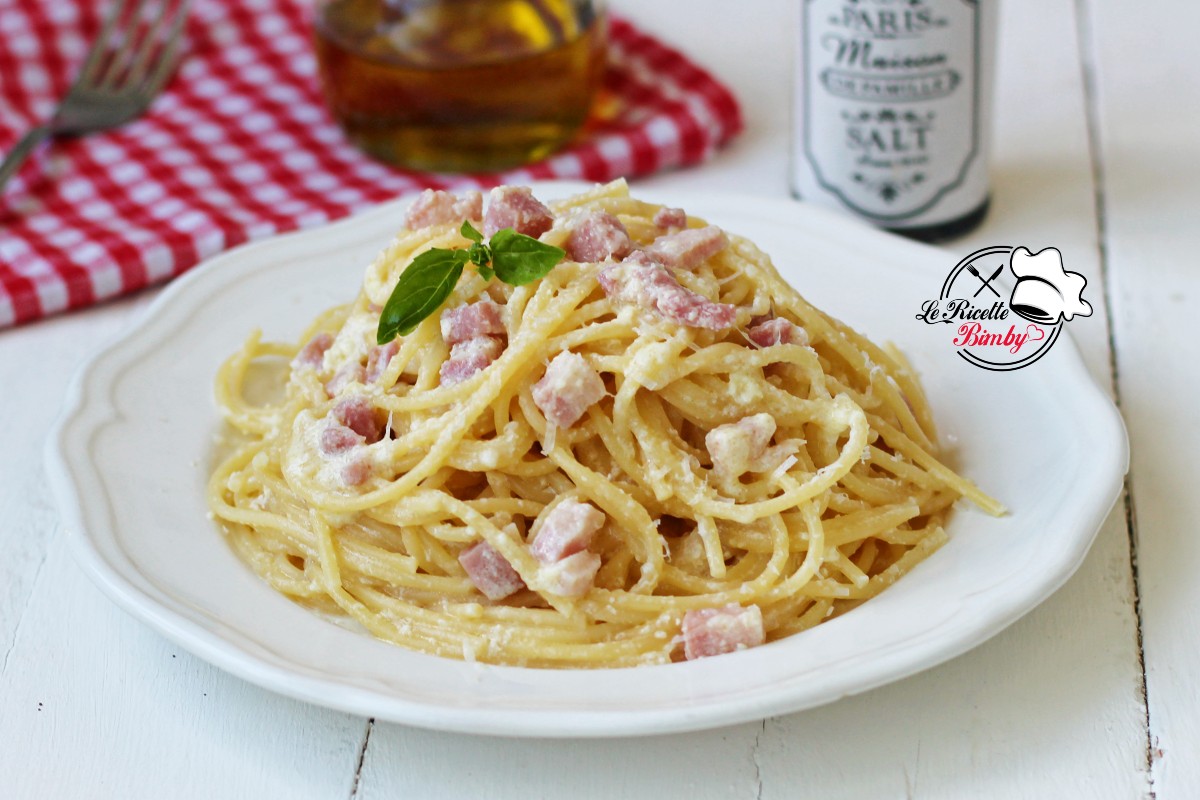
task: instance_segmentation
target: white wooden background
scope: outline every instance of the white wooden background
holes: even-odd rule
[[[814,711],[694,735],[593,742],[505,740],[432,733],[315,708],[259,690],[177,649],[110,604],[71,561],[46,484],[40,451],[70,375],[94,347],[137,315],[154,293],[0,334],[0,798],[661,798],[983,798],[1194,798],[1200,796],[1200,631],[1192,621],[1200,602],[1200,465],[1188,446],[1198,444],[1200,375],[1191,327],[1200,293],[1200,72],[1195,67],[1194,32],[1200,25],[1200,5],[1169,0],[1047,0],[1002,4],[992,212],[985,226],[949,248],[960,255],[987,244],[1054,245],[1087,277],[1097,314],[1071,325],[1093,374],[1117,396],[1131,434],[1133,457],[1128,495],[1108,519],[1083,567],[1062,590],[1016,625],[965,656],[915,677]],[[731,84],[743,102],[748,130],[706,167],[646,180],[643,186],[732,190],[786,197],[791,38],[789,0],[691,0],[682,16],[680,2],[613,0],[615,8],[679,47]]]

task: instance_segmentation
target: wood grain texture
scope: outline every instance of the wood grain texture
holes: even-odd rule
[[[54,797],[134,798],[292,797],[315,798],[348,797],[353,777],[353,765],[365,725],[359,718],[322,709],[265,692],[188,655],[115,607],[89,583],[59,541],[54,541],[39,586],[54,588],[35,592],[6,674],[0,709],[5,745],[0,751],[0,796],[15,798]]]
[[[803,782],[807,795],[833,798],[876,797],[1038,797],[1134,798],[1147,796],[1144,719],[1129,548],[1123,504],[1117,504],[1080,571],[1045,604],[986,645],[923,675],[814,711],[769,722],[762,759],[766,798],[790,798],[787,788]],[[1110,386],[1108,321],[1105,314],[1076,19],[1071,2],[1056,0],[1042,4],[1003,4],[997,101],[993,207],[985,226],[947,247],[959,256],[992,244],[1059,247],[1069,269],[1085,273],[1094,316],[1068,325],[1099,385]],[[985,409],[980,413],[996,418],[1019,410]]]
[[[0,577],[0,681],[23,615],[34,586],[41,574],[50,540],[59,520],[47,482],[41,456],[44,436],[58,413],[63,390],[84,353],[125,323],[125,314],[109,312],[89,321],[77,316],[59,322],[11,332],[0,338],[0,420],[6,421],[0,440]]]
[[[625,743],[515,742],[431,734],[394,726],[377,727],[367,749],[358,797],[382,797],[412,783],[416,764],[457,775],[453,783],[421,782],[421,788],[435,797],[454,796],[453,787],[470,794],[515,781],[531,797],[663,797],[673,787],[691,791],[699,769],[701,797],[1051,797],[1128,798],[1146,795],[1145,732],[1128,537],[1122,507],[1117,507],[1077,576],[1045,605],[986,646],[926,674],[821,709],[721,731]],[[947,248],[959,256],[986,245],[1002,243],[1060,247],[1071,268],[1088,276],[1096,315],[1071,329],[1098,383],[1111,386],[1108,324],[1104,309],[1083,87],[1074,7],[1065,0],[1052,3],[1004,8],[993,213],[981,230]],[[757,148],[728,154],[730,171],[713,178],[724,189],[741,192],[786,182],[788,80],[760,80],[753,49],[774,45],[778,32],[756,27],[765,44],[743,29],[717,50],[683,48],[702,61],[706,56],[745,102],[749,133],[759,127]],[[709,189],[707,169],[638,182],[645,187]],[[671,38],[673,25],[653,5],[621,9],[646,27]],[[696,26],[683,41],[708,41],[714,26]]]
[[[1093,87],[1094,117],[1099,148],[1097,166],[1103,185],[1103,229],[1113,311],[1121,403],[1133,444],[1131,486],[1137,549],[1150,728],[1148,746],[1153,790],[1160,800],[1195,797],[1200,782],[1200,684],[1196,681],[1200,656],[1200,630],[1193,621],[1200,602],[1200,540],[1195,531],[1200,514],[1200,469],[1190,450],[1200,438],[1196,398],[1200,393],[1200,362],[1190,347],[1200,298],[1200,223],[1200,74],[1196,71],[1194,30],[1200,25],[1200,6],[1159,0],[1136,4],[1090,1],[1083,4],[1089,41],[1087,64]]]
[[[425,732],[395,725],[376,724],[370,739],[355,800],[386,800],[404,791],[414,797],[444,800],[469,797],[584,800],[688,798],[692,800],[724,800],[728,798],[755,798],[762,789],[755,759],[762,724],[757,722],[710,731],[664,737],[592,741],[503,739]]]
[[[177,798],[248,797],[328,798],[349,796],[365,720],[303,704],[262,691],[192,657],[132,619],[103,597],[72,561],[49,498],[42,467],[42,444],[72,373],[98,343],[123,326],[149,299],[144,296],[82,314],[39,323],[0,336],[0,381],[20,392],[3,392],[6,435],[0,460],[3,524],[0,528],[0,587],[4,587],[3,661],[0,676],[0,797]]]
[[[1197,152],[1189,131],[1200,130],[1197,78],[1188,69],[1181,31],[1200,21],[1196,8],[1157,0],[1143,5],[1081,0],[1098,151],[1090,152],[1078,22],[1071,0],[1003,4],[993,209],[983,228],[950,246],[950,259],[991,243],[1060,247],[1069,268],[1086,274],[1096,315],[1069,325],[1096,380],[1111,386],[1109,322],[1099,296],[1107,263],[1122,403],[1134,445],[1133,478],[1151,731],[1147,733],[1128,529],[1123,507],[1110,516],[1080,572],[1045,604],[987,644],[943,666],[883,688],[802,714],[690,735],[599,742],[504,740],[427,732],[326,711],[269,694],[194,659],[125,615],[97,592],[69,558],[41,471],[41,446],[70,374],[97,342],[125,324],[149,295],[0,334],[0,418],[10,421],[0,442],[0,790],[0,797],[520,798],[1069,797],[1186,799],[1200,783],[1200,701],[1194,682],[1200,642],[1187,613],[1200,605],[1200,544],[1189,528],[1200,515],[1195,466],[1177,443],[1198,435],[1192,411],[1200,377],[1193,358],[1163,342],[1185,327],[1200,296]],[[729,82],[742,102],[748,128],[730,147],[701,168],[651,177],[641,187],[787,195],[792,1],[760,0],[753,15],[716,0],[696,0],[681,17],[678,4],[616,1],[614,7]],[[1104,212],[1104,231],[1097,228],[1097,197]]]

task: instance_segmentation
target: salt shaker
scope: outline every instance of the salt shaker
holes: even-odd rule
[[[851,212],[878,226],[924,241],[942,240],[970,231],[985,218],[989,201],[988,157],[995,40],[996,0],[800,0],[796,54],[792,170],[793,191],[799,198]]]

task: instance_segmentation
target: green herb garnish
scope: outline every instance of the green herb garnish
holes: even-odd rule
[[[564,257],[565,253],[562,249],[544,244],[538,240],[516,232],[509,227],[496,232],[491,238],[490,243],[492,254],[491,267],[500,280],[514,286],[521,286],[543,277]]]
[[[543,277],[565,257],[565,251],[508,228],[497,231],[486,244],[482,234],[468,222],[464,221],[460,233],[473,243],[466,249],[449,249],[433,248],[416,257],[400,276],[381,314],[377,335],[378,345],[386,344],[397,336],[410,334],[424,319],[433,314],[453,291],[467,263],[474,265],[481,276],[490,281],[493,276],[513,286],[523,285]]]

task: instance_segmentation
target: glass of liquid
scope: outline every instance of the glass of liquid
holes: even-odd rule
[[[489,171],[536,161],[561,148],[584,124],[605,64],[604,0],[317,0],[314,28],[317,58],[325,95],[333,114],[354,144],[378,159],[407,168],[437,171]]]

